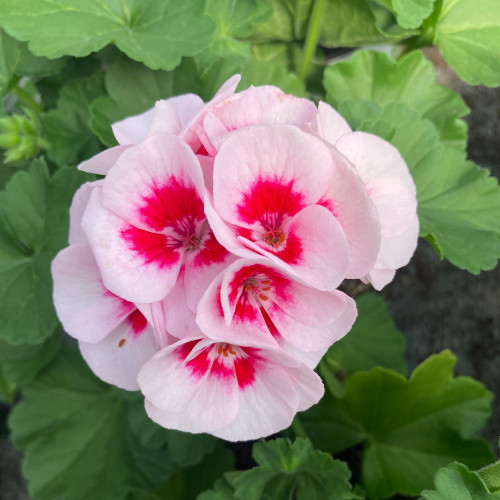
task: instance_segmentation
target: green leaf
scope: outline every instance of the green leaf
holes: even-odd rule
[[[428,500],[491,500],[499,497],[498,496],[490,494],[486,486],[479,476],[476,472],[469,471],[467,467],[459,463],[452,463],[446,467],[439,469],[435,476],[434,481],[436,489],[432,491],[428,490],[422,492],[422,497]]]
[[[407,370],[406,363],[404,359],[405,343],[404,335],[398,330],[389,314],[386,303],[382,297],[371,293],[363,295],[356,300],[358,311],[358,317],[351,331],[343,338],[335,343],[329,350],[324,359],[328,361],[333,361],[340,366],[345,376],[348,377],[358,371],[367,371],[378,366],[388,368],[406,375]]]
[[[102,72],[98,73],[89,78],[72,81],[62,88],[60,96],[57,102],[57,107],[44,115],[42,119],[44,138],[48,141],[50,146],[47,152],[50,159],[59,165],[76,164],[98,153],[102,148],[89,127],[90,114],[89,110],[91,103],[105,92]]]
[[[236,498],[243,500],[258,500],[267,495],[274,500],[286,500],[294,497],[300,500],[341,500],[350,496],[351,486],[349,482],[350,472],[346,464],[338,460],[334,460],[329,454],[313,449],[311,442],[307,439],[297,438],[293,444],[287,439],[278,439],[266,442],[261,441],[253,445],[253,457],[259,466],[245,472],[234,480]]]
[[[468,377],[453,377],[452,371],[456,360],[448,350],[437,355],[433,355],[417,367],[408,381],[401,374],[382,368],[376,368],[369,372],[359,372],[350,377],[345,384],[345,395],[342,399],[327,397],[300,418],[308,434],[317,446],[334,454],[356,444],[364,443],[362,462],[362,482],[370,498],[388,498],[397,493],[405,495],[417,495],[421,490],[432,486],[432,479],[437,469],[455,460],[463,462],[469,467],[478,468],[492,461],[492,455],[486,442],[472,437],[484,424],[490,414],[491,393],[480,383]]]
[[[278,40],[289,42],[297,39],[302,41],[305,37],[309,16],[312,4],[312,0],[270,0],[273,9],[271,17],[265,22],[255,26],[251,38],[256,41],[261,42],[265,42]]]
[[[421,186],[419,197],[419,216],[421,224],[420,235],[432,237],[433,244],[439,249],[439,253],[456,266],[476,274],[483,270],[494,269],[500,256],[500,190],[497,179],[492,177],[488,170],[481,168],[466,160],[462,153],[448,149],[441,149],[439,156],[435,161],[426,163],[415,174],[417,185]]]
[[[420,51],[414,51],[397,61],[385,54],[371,51],[357,51],[351,61],[337,63],[327,68],[324,75],[324,85],[327,91],[327,101],[335,107],[344,101],[366,100],[382,107],[387,104],[398,103],[407,105],[422,117],[431,120],[437,128],[442,143],[465,151],[467,128],[462,118],[469,110],[461,97],[450,89],[435,83],[435,71],[432,65]]]
[[[247,0],[243,1],[225,0],[207,0],[206,12],[215,22],[216,28],[213,41],[206,49],[195,57],[201,69],[205,70],[221,58],[232,61],[237,64],[245,64],[250,56],[250,44],[243,39],[249,36],[255,24],[265,21],[272,13],[272,8],[267,0]]]
[[[4,30],[0,29],[0,94],[4,93],[15,71],[19,58],[20,51],[18,42],[7,34]]]
[[[153,422],[147,415],[144,409],[144,401],[140,400],[130,406],[128,410],[129,423],[130,427],[137,437],[142,445],[148,448],[157,449],[167,445],[171,460],[176,464],[182,467],[187,467],[198,464],[204,457],[214,451],[217,440],[213,436],[206,434],[193,434],[166,429]]]
[[[235,500],[235,492],[234,487],[229,477],[230,473],[226,473],[223,477],[217,480],[214,484],[213,489],[205,491],[199,495],[196,500]]]
[[[356,46],[383,41],[385,37],[377,28],[375,17],[366,0],[327,0],[326,6],[322,21],[322,27],[319,39],[319,44],[328,47],[349,47]]]
[[[160,450],[147,450],[141,447],[128,428],[125,409],[126,403],[107,386],[92,375],[76,350],[63,349],[57,359],[31,384],[23,390],[24,399],[14,408],[9,421],[14,443],[24,450],[23,472],[28,481],[30,494],[37,500],[50,500],[62,498],[66,500],[120,500],[136,488],[149,488],[168,478],[172,470],[167,454]]]
[[[29,41],[30,50],[37,55],[55,58],[67,55],[81,57],[101,49],[111,42],[131,58],[142,62],[153,69],[172,69],[179,64],[183,56],[191,56],[199,52],[210,43],[214,29],[213,22],[204,14],[205,0],[184,0],[180,2],[173,0],[125,0],[110,3],[104,0],[92,0],[88,2],[80,2],[76,0],[61,0],[55,3],[50,0],[0,0],[0,23],[11,36],[22,41]]]
[[[443,0],[435,31],[434,41],[439,47],[445,59],[461,78],[473,85],[483,84],[492,87],[500,85],[500,3],[496,0]]]
[[[21,386],[32,381],[37,376],[38,372],[50,363],[60,348],[60,334],[54,334],[41,344],[35,345],[11,345],[4,342],[0,342],[0,368],[5,378],[12,384],[17,386]]]
[[[274,85],[279,87],[286,93],[301,97],[308,97],[304,84],[295,74],[287,72],[286,68],[278,63],[266,62],[255,59],[251,59],[242,71],[242,78],[238,87],[238,91],[246,89],[251,85],[257,86],[260,85]]]
[[[411,29],[420,27],[423,21],[432,13],[435,0],[392,0],[392,4],[397,16],[398,24],[405,28]]]
[[[57,251],[67,244],[68,232],[69,208],[74,192],[81,183],[93,177],[71,168],[62,168],[51,178],[44,161],[33,161],[27,172],[19,172],[11,178],[4,191],[0,192],[0,340],[13,344],[38,344],[52,334],[57,324],[57,319],[52,302],[52,281],[50,271],[50,264]]]
[[[381,41],[385,38],[376,25],[376,20],[366,0],[327,0],[322,19],[322,23],[319,38],[319,44],[328,47],[354,46]],[[313,2],[309,0],[272,0],[273,15],[267,22],[257,26],[254,31],[251,38],[259,42],[267,42],[277,40],[290,42],[296,40],[304,40],[306,36]]]
[[[181,94],[191,92],[198,94],[205,100],[211,99],[225,79],[233,74],[233,67],[224,63],[215,65],[202,77],[199,72],[194,61],[189,59],[184,60],[180,67],[171,72],[161,71],[154,71],[139,63],[127,59],[121,58],[108,69],[105,76],[105,84],[109,97],[101,97],[95,100],[91,106],[90,113],[90,126],[93,131],[105,145],[110,146],[117,145],[111,129],[111,124],[126,117],[141,113],[152,107],[157,100],[164,99]],[[134,78],[129,77],[134,74]]]
[[[207,454],[198,465],[190,467],[177,468],[174,477],[163,484],[154,491],[162,498],[168,498],[168,500],[177,500],[194,499],[205,490],[213,485],[214,481],[228,471],[234,469],[234,455],[231,450],[225,447],[222,441],[218,440],[214,451],[208,455]]]

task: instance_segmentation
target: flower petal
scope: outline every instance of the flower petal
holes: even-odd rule
[[[336,144],[337,149],[348,158],[355,166],[358,173],[366,187],[369,195],[377,210],[381,226],[381,233],[383,237],[393,237],[402,233],[408,228],[416,213],[416,189],[411,175],[406,164],[396,148],[382,139],[374,135],[362,132],[356,132],[342,136]]]
[[[112,124],[112,129],[116,139],[120,145],[127,145],[136,144],[145,139],[155,112],[155,108],[151,108],[143,113],[126,118]]]
[[[152,302],[163,299],[173,288],[177,279],[182,262],[182,254],[177,248],[170,248],[164,235],[141,230],[129,224],[102,206],[100,189],[93,189],[91,196],[83,217],[82,225],[99,267],[104,285],[112,292],[132,302]]]
[[[124,321],[99,343],[92,343],[80,342],[79,344],[82,355],[90,367],[97,376],[106,382],[127,390],[138,390],[137,376],[139,371],[146,362],[150,360],[159,349],[153,330],[139,311],[135,309]]]
[[[60,251],[52,263],[52,273],[54,281],[54,302],[56,310],[66,332],[77,339],[87,342],[99,342],[122,322],[135,308],[134,304],[118,297],[104,287],[97,264],[88,245],[73,245]]]
[[[85,172],[101,175],[107,175],[109,171],[116,163],[120,157],[131,145],[120,145],[105,150],[91,158],[79,164],[78,169]]]
[[[130,148],[122,156],[106,178],[103,188],[103,205],[136,227],[146,230],[158,232],[182,222],[183,218],[192,216],[199,220],[204,219],[202,199],[204,195],[203,177],[198,160],[188,146],[175,136],[158,134],[147,139],[140,144]]]

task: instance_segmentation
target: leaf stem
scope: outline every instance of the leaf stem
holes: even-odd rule
[[[16,95],[20,101],[33,111],[36,115],[40,115],[43,111],[42,107],[37,103],[34,100],[27,91],[20,87],[17,86],[12,89],[12,93]]]
[[[486,485],[490,493],[494,493],[500,490],[500,461],[498,461],[481,469],[477,471],[478,475],[479,475]]]
[[[304,428],[297,415],[293,418],[292,425],[292,429],[295,434],[296,437],[299,437],[308,439],[308,437],[307,433]]]
[[[315,0],[311,15],[311,17],[306,39],[304,50],[304,55],[299,76],[304,83],[308,74],[312,59],[316,49],[319,37],[322,19],[326,3],[326,0]]]

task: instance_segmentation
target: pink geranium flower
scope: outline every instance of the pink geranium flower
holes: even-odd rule
[[[152,420],[165,427],[195,433],[207,432],[230,441],[257,439],[288,427],[297,411],[302,411],[319,401],[324,391],[321,379],[308,367],[293,357],[279,350],[240,346],[198,337],[180,341],[161,350],[141,370],[138,377],[140,388],[146,398],[146,411]]]
[[[372,134],[352,131],[344,119],[326,103],[320,102],[317,123],[313,124],[320,136],[335,146],[355,167],[364,184],[371,201],[375,205],[381,228],[381,243],[376,262],[363,278],[379,290],[392,280],[397,269],[407,264],[416,249],[419,227],[417,215],[416,188],[412,177],[404,160],[396,149],[386,141]]]
[[[83,218],[83,226],[102,274],[104,285],[114,293],[132,302],[152,302],[164,299],[173,290],[183,265],[187,302],[194,308],[202,292],[232,257],[216,240],[205,217],[203,204],[204,188],[201,168],[196,157],[189,147],[175,135],[157,134],[130,148],[122,154],[114,167],[109,172],[101,188],[93,191]]]
[[[235,75],[225,82],[210,102],[204,104],[200,97],[194,94],[187,94],[157,101],[154,107],[138,115],[132,116],[113,124],[112,130],[119,145],[104,151],[79,165],[79,169],[91,173],[106,175],[110,169],[118,160],[124,151],[133,145],[140,143],[147,138],[159,133],[173,134],[180,137],[191,147],[194,152],[199,152],[201,143],[195,131],[198,122],[201,122],[212,107],[223,101],[233,94],[240,79],[240,75]]]
[[[320,290],[334,290],[345,277],[361,277],[373,266],[380,243],[379,227],[375,212],[361,182],[343,158],[321,140],[291,125],[250,126],[232,133],[223,143],[215,159],[213,179],[213,199],[207,192],[205,202],[207,216],[219,241],[234,254],[248,258],[264,256],[295,277]]]
[[[356,307],[353,300],[340,291],[320,291],[296,282],[273,264],[263,259],[249,260],[240,258],[214,280],[198,305],[197,322],[201,330],[209,337],[218,341],[224,341],[240,345],[259,345],[274,348],[281,347],[314,368],[326,350],[350,330],[356,317]]]
[[[66,332],[78,340],[82,355],[96,375],[107,382],[129,390],[137,390],[137,374],[142,365],[152,357],[159,349],[154,331],[136,305],[113,294],[103,284],[99,270],[90,248],[80,227],[81,215],[92,190],[101,183],[87,183],[77,191],[71,209],[70,240],[71,245],[59,252],[52,264],[52,272],[54,283],[54,302],[57,313]]]

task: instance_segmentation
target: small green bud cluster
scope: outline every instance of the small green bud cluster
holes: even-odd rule
[[[26,107],[24,110],[25,114],[14,114],[10,116],[0,118],[0,147],[5,149],[4,160],[6,164],[28,159],[36,155],[40,149],[44,148],[48,145],[40,136],[40,125],[39,120],[35,113]]]

